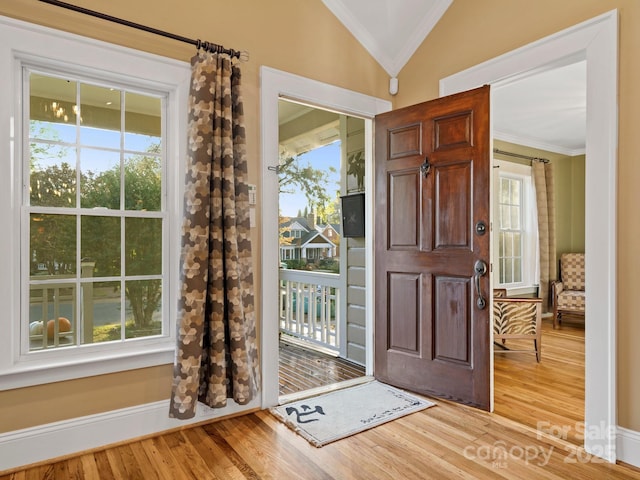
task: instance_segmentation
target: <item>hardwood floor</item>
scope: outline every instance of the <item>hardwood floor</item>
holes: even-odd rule
[[[577,443],[582,443],[577,432],[568,429],[566,440],[560,435],[537,435],[538,422],[547,422],[558,427],[570,427],[583,419],[584,397],[584,328],[567,320],[559,330],[553,330],[550,323],[544,322],[542,362],[537,364],[533,353],[495,354],[496,413],[492,414],[435,398],[436,406],[317,449],[264,411],[172,432],[46,464],[0,475],[0,480],[61,479],[278,479],[338,479],[342,480],[401,479],[544,479],[551,480],[582,479],[640,479],[640,469],[625,465],[611,465],[587,454]]]
[[[583,445],[584,395],[585,350],[584,345],[584,321],[567,317],[559,328],[554,330],[550,319],[543,320],[542,348],[541,363],[535,362],[535,353],[495,353],[494,358],[494,382],[495,413],[506,417],[535,429],[562,436],[567,440],[577,445]],[[531,348],[532,341],[514,341],[507,341],[507,345],[516,348]]]
[[[304,480],[325,479],[355,480],[390,479],[440,480],[468,478],[481,479],[544,479],[551,480],[582,479],[640,479],[640,470],[624,465],[611,465],[590,457],[577,447],[554,438],[538,438],[534,432],[500,416],[436,399],[438,405],[317,449],[264,411],[194,427],[106,449],[0,476],[0,480],[63,479],[164,479],[168,480],[191,479],[300,479]]]
[[[365,368],[340,358],[324,354],[301,347],[281,339],[279,357],[279,395],[285,395],[290,394],[364,376]]]

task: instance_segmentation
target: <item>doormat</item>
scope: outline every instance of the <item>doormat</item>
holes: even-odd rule
[[[295,402],[271,408],[270,412],[294,431],[318,448],[329,443],[435,405],[434,403],[376,381],[368,383],[351,387]]]

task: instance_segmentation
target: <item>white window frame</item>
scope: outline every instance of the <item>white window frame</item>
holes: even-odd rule
[[[180,225],[186,144],[186,118],[190,68],[186,63],[6,18],[0,16],[0,70],[7,73],[0,77],[0,158],[12,160],[0,163],[0,220],[9,233],[0,237],[0,248],[5,254],[5,267],[0,272],[0,303],[5,308],[0,323],[3,333],[0,337],[0,390],[15,388],[171,363],[175,354],[175,321],[177,309]],[[166,98],[165,139],[162,152],[165,156],[166,210],[163,274],[168,289],[163,291],[163,321],[166,335],[123,342],[86,345],[22,354],[20,342],[29,329],[23,313],[24,306],[20,302],[22,285],[21,260],[28,249],[20,235],[20,221],[23,185],[28,179],[23,175],[22,160],[28,134],[22,122],[22,69],[24,65],[36,65],[46,70],[61,71],[122,85],[126,89],[156,92]]]
[[[535,293],[539,282],[538,228],[537,224],[536,203],[531,167],[527,165],[494,159],[493,180],[495,186],[493,204],[495,221],[494,225],[495,239],[493,243],[495,263],[493,283],[495,288],[506,288],[509,295],[529,293]],[[498,235],[500,230],[499,221],[500,217],[498,197],[499,193],[500,177],[512,178],[521,180],[523,188],[522,195],[522,229],[523,233],[522,260],[523,277],[521,282],[500,284],[499,239]]]

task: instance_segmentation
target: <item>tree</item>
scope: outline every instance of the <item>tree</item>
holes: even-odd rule
[[[317,212],[318,216],[318,223],[331,224],[340,224],[341,220],[340,215],[340,198],[337,194],[336,197],[329,203],[319,208]]]
[[[30,245],[31,275],[39,274],[39,265],[45,266],[48,275],[62,275],[75,273],[76,243],[76,219],[73,215],[32,214],[30,218]],[[30,147],[30,203],[34,206],[57,207],[74,207],[76,200],[76,170],[68,163],[64,161],[66,154],[66,148],[52,147],[49,143],[31,142]],[[47,126],[40,126],[36,133],[36,126],[31,124],[31,132],[57,140],[56,132]]]
[[[298,156],[294,157],[285,157],[281,156],[280,160],[279,177],[279,185],[280,193],[292,193],[299,191],[303,193],[307,199],[308,205],[305,209],[304,217],[308,216],[308,206],[313,210],[324,206],[332,200],[327,192],[327,188],[329,184],[329,173],[336,173],[335,168],[330,167],[328,171],[313,168],[311,164],[307,161],[306,165],[302,165]]]
[[[152,275],[162,273],[162,220],[158,218],[129,218],[125,219],[125,241],[122,245],[126,275]],[[124,206],[126,210],[159,211],[161,207],[161,172],[160,157],[153,155],[140,155],[128,159],[124,166]],[[96,273],[101,276],[113,274],[114,270],[119,271],[120,243],[120,229],[114,225],[110,228],[87,228],[87,234],[83,238],[83,249],[91,253],[96,264]],[[117,166],[109,170],[96,174],[88,172],[82,195],[82,206],[86,208],[103,207],[118,209],[120,205],[121,174]],[[161,282],[157,280],[127,280],[125,284],[125,293],[129,301],[137,329],[149,326],[161,299]],[[111,217],[88,217],[86,220],[95,222],[97,227],[110,223]],[[119,249],[93,248],[88,247],[104,244],[105,237],[110,237],[109,245],[117,245]],[[159,144],[150,149],[150,153],[159,153]]]

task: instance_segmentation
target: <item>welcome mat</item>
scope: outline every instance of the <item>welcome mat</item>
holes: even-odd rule
[[[320,447],[326,444],[435,405],[434,403],[376,381],[351,387],[295,402],[271,408],[270,412],[280,420],[315,446]]]

